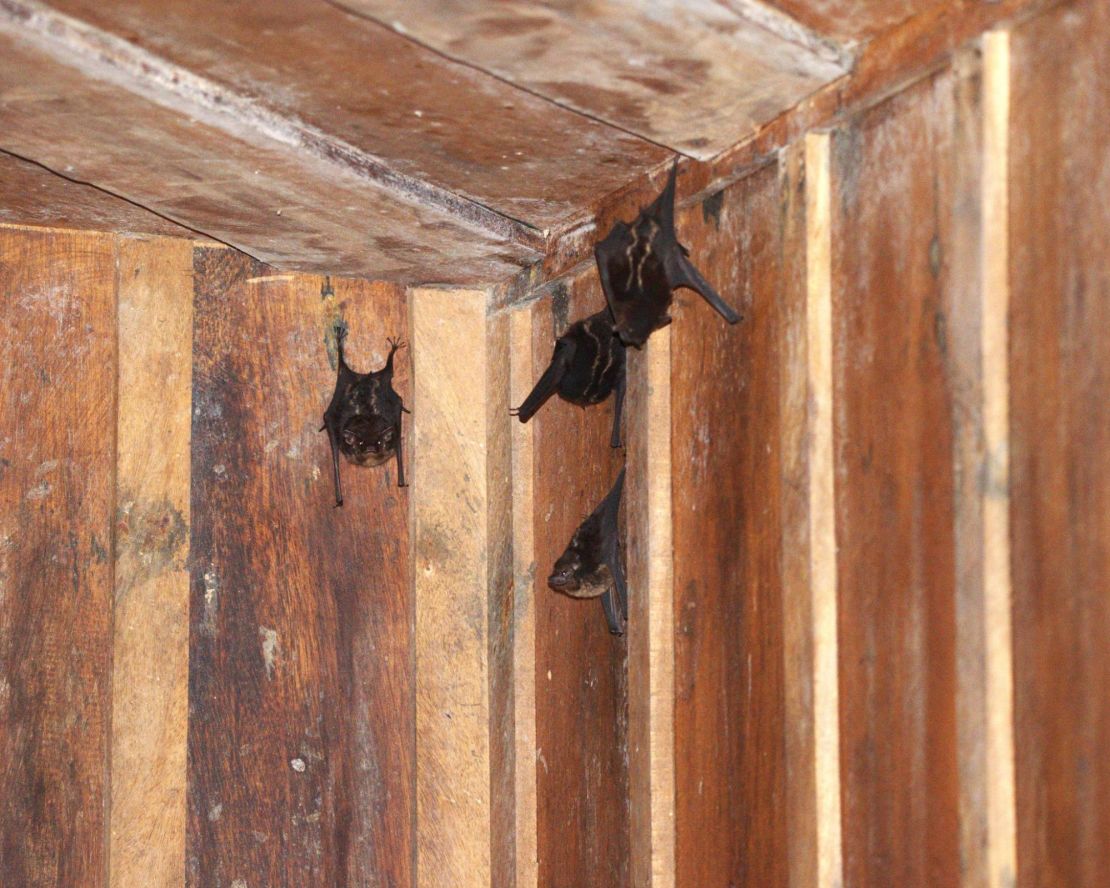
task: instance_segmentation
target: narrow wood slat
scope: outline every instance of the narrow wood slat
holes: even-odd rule
[[[190,434],[192,398],[193,244],[186,240],[155,238],[120,240],[118,313],[119,375],[116,442],[115,601],[113,646],[110,857],[110,885],[122,888],[141,884],[184,885],[188,649],[190,486]]]
[[[411,293],[415,361],[413,511],[417,692],[417,884],[422,886],[506,884],[511,877],[515,738],[511,708],[513,578],[510,474],[508,322],[506,316],[487,318],[488,292],[419,288]]]
[[[1110,136],[1110,110],[1105,85],[1110,79],[1110,6],[1098,0],[1078,0],[1015,28],[1011,36],[1011,115],[1009,123],[1009,259],[1006,270],[1010,286],[1010,501],[1015,715],[1018,885],[1024,888],[1091,888],[1105,884],[1110,864],[1110,646],[1110,331],[1110,254],[1105,233],[1110,229],[1110,169],[1106,154]]]
[[[632,885],[638,888],[674,888],[676,842],[675,697],[675,671],[672,464],[672,333],[669,327],[654,333],[642,352],[629,352],[629,375],[628,474],[624,494],[629,524],[629,603],[628,660]]]
[[[0,230],[0,320],[5,331],[0,348],[0,714],[0,882],[22,888],[52,888],[60,885],[105,888],[107,875],[112,619],[112,519],[116,373],[115,315],[117,242],[112,235]]]
[[[334,385],[334,324],[341,315],[351,328],[346,357],[356,369],[380,368],[387,353],[386,336],[405,337],[407,322],[403,290],[387,285],[335,280],[333,296],[322,278],[282,274],[233,251],[200,249],[195,257],[193,414],[187,885],[409,885],[413,876],[413,706],[412,623],[407,492],[396,487],[396,465],[366,471],[345,466],[345,505],[335,508],[327,440],[317,429]],[[403,350],[397,357],[397,389],[407,393],[409,356]]]

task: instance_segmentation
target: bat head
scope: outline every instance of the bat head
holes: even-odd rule
[[[551,574],[548,578],[548,586],[554,591],[569,594],[579,591],[581,584],[580,573],[582,569],[582,564],[578,552],[569,548],[556,562]]]
[[[340,449],[348,461],[358,466],[375,466],[384,463],[395,454],[397,443],[397,430],[395,425],[383,418],[361,414],[350,418],[343,426],[340,436]]]

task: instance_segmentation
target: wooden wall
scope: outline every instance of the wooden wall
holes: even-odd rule
[[[21,886],[264,885],[722,886],[1101,886],[1110,859],[1108,531],[1108,303],[1106,139],[1109,15],[1096,0],[1075,0],[959,47],[924,77],[856,104],[733,177],[680,174],[679,235],[707,276],[747,317],[729,328],[692,292],[678,294],[674,325],[632,354],[623,450],[608,448],[612,403],[585,411],[554,399],[526,426],[508,418],[548,362],[555,336],[603,303],[589,264],[509,300],[501,289],[414,288],[285,272],[173,229],[130,236],[94,200],[73,218],[110,221],[102,233],[0,224],[0,316],[5,322],[0,418],[0,882]],[[347,504],[335,510],[320,415],[334,384],[334,323],[348,322],[354,366],[378,367],[393,334],[413,343],[398,355],[398,386],[411,408],[411,490],[395,488],[395,468],[345,471]],[[611,638],[598,605],[549,592],[545,578],[577,525],[608,489],[622,464],[629,466],[623,518],[633,598],[628,636]]]

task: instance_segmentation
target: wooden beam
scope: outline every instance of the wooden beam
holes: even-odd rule
[[[629,415],[636,418],[628,425],[628,472],[625,494],[630,536],[628,567],[630,593],[628,643],[630,796],[632,813],[631,884],[637,888],[675,888],[674,638],[671,403],[671,330],[667,327],[653,334],[643,352],[629,351]]]
[[[512,869],[514,735],[511,721],[513,580],[510,470],[508,318],[487,315],[489,292],[446,289],[417,289],[411,292],[413,353],[415,361],[413,511],[415,597],[417,812],[416,882],[417,886],[510,884]]]
[[[186,240],[156,238],[120,240],[118,315],[119,384],[116,443],[115,592],[112,692],[110,887],[121,888],[138,884],[181,885],[185,880],[186,766],[189,574],[186,563],[190,541],[190,431],[192,407],[192,348],[193,244]]]

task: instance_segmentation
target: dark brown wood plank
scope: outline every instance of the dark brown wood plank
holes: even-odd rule
[[[546,102],[465,65],[454,63],[377,24],[330,4],[283,0],[244,0],[230,10],[222,0],[171,1],[127,0],[106,4],[83,0],[53,0],[52,7],[108,31],[239,94],[284,117],[311,125],[332,139],[385,162],[390,169],[440,187],[540,229],[550,228],[598,195],[615,190],[632,172],[661,162],[667,152],[651,143]],[[441,21],[458,20],[439,11]]]
[[[1105,884],[1110,866],[1110,684],[1110,356],[1110,252],[1108,248],[1110,173],[1105,149],[1110,138],[1110,110],[1105,85],[1110,76],[1110,7],[1093,0],[1073,4],[1026,24],[1013,33],[1010,196],[1011,294],[1011,496],[1014,638],[1018,884],[1032,888],[1090,888]]]
[[[786,279],[783,264],[783,191],[778,166],[772,164],[679,214],[679,233],[701,271],[746,318],[740,325],[728,326],[694,292],[679,291],[672,330],[672,410],[675,625],[675,738],[677,805],[677,886],[786,886],[787,846],[781,550],[780,441],[778,405],[781,291]]]
[[[609,490],[623,462],[623,451],[610,448],[613,399],[586,410],[552,398],[534,418],[535,622],[536,654],[536,722],[539,885],[552,888],[574,888],[585,885],[629,886],[629,866],[627,644],[625,639],[610,636],[599,602],[574,600],[551,591],[545,580],[579,524]],[[605,303],[593,268],[577,276],[554,284],[534,309],[533,365],[541,371],[550,361],[554,340],[572,322],[599,310]]]
[[[138,202],[160,214],[237,247],[265,261],[291,268],[380,279],[413,279],[441,282],[501,280],[536,258],[531,250],[478,228],[438,208],[384,190],[360,176],[247,128],[230,126],[222,113],[191,105],[175,109],[148,101],[112,81],[89,76],[0,28],[0,147]]]
[[[834,323],[834,440],[836,467],[844,881],[853,886],[958,884],[959,868],[955,670],[952,397],[945,373],[945,306],[951,233],[953,92],[951,77],[939,74],[856,118],[848,129],[835,133],[832,160],[832,276]]]
[[[112,512],[114,490],[116,238],[107,235],[0,230],[0,319],[6,332],[0,347],[0,683],[0,883],[25,888],[107,885],[107,781],[110,737],[112,610]]]
[[[202,248],[195,255],[190,678],[187,873],[188,885],[409,885],[413,875],[414,692],[407,493],[396,488],[395,463],[374,471],[345,467],[346,505],[335,509],[326,436],[316,431],[334,385],[332,324],[341,315],[350,324],[348,358],[356,369],[380,367],[387,351],[386,337],[407,335],[404,292],[390,286],[336,280],[334,297],[322,291],[323,279],[282,275],[233,251]],[[407,393],[408,355],[398,356],[398,391]]]
[[[0,152],[0,223],[92,231],[151,234],[185,238],[197,238],[196,233],[121,199],[88,185],[68,180],[28,161]]]
[[[486,71],[556,103],[689,155],[708,160],[845,71],[837,51],[815,39],[798,39],[803,29],[787,22],[785,39],[781,25],[767,29],[727,4],[713,0],[658,0],[649,8],[629,0],[566,4],[535,3],[528,0],[491,0],[444,3],[440,0],[335,0],[340,5],[363,14],[449,56]],[[762,23],[775,16],[765,9],[759,17]]]

